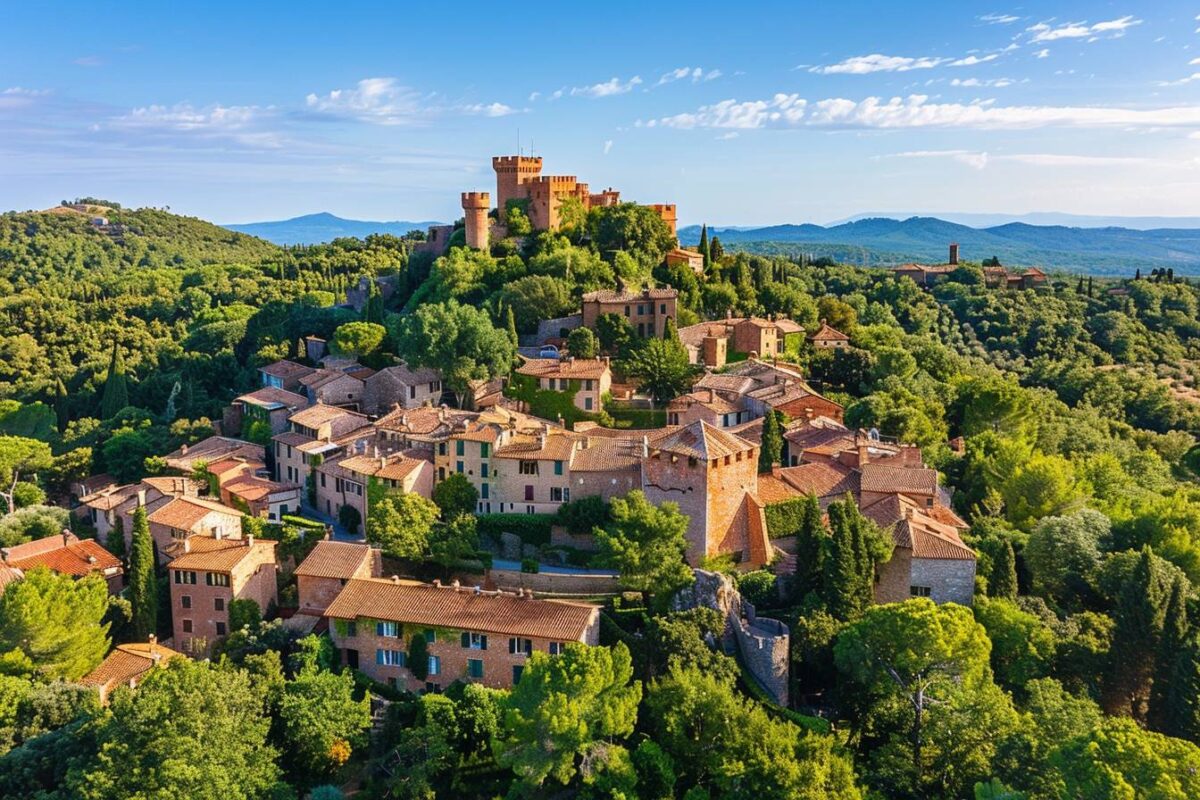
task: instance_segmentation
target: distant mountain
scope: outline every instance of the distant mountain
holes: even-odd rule
[[[327,212],[323,212],[283,220],[222,225],[228,229],[256,236],[281,245],[325,243],[341,237],[364,238],[371,234],[390,234],[399,236],[414,230],[424,230],[432,225],[441,224],[433,221],[367,221],[343,219]]]
[[[865,219],[876,218],[907,219],[913,217],[931,217],[976,228],[994,227],[1014,222],[1043,226],[1064,226],[1086,228],[1120,227],[1138,230],[1148,230],[1161,228],[1184,229],[1200,228],[1200,216],[1179,217],[1157,216],[1109,216],[1083,215],[1055,212],[1036,212],[1019,214],[952,212],[903,212],[894,211],[862,213],[827,223],[827,227]]]
[[[945,263],[949,243],[958,242],[962,260],[978,261],[995,255],[1007,266],[1039,266],[1050,269],[1116,275],[1131,274],[1137,268],[1171,267],[1182,274],[1200,275],[1200,229],[1170,228],[1142,230],[1120,227],[1096,228],[1036,225],[1014,222],[980,229],[932,217],[914,217],[906,219],[868,218],[826,227],[813,224],[792,224],[749,229],[709,228],[710,235],[718,235],[725,247],[769,254],[807,253],[865,265],[891,264],[909,260],[930,263]],[[699,239],[699,226],[689,226],[678,231],[682,243],[693,246]]]

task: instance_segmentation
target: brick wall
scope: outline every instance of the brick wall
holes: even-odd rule
[[[642,465],[643,470],[642,487],[647,499],[656,506],[668,501],[678,504],[680,511],[690,519],[686,533],[688,545],[687,556],[689,563],[698,564],[707,554],[708,504],[705,492],[707,464],[699,459],[692,465],[687,458],[680,458],[672,464],[670,453],[659,453],[644,461]]]

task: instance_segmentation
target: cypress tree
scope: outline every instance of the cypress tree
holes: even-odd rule
[[[828,539],[822,574],[822,596],[829,614],[839,620],[848,621],[855,619],[860,612],[861,593],[858,587],[860,575],[855,549],[853,526],[847,519],[844,503],[839,501],[831,504],[828,509],[830,524],[830,535]]]
[[[1166,683],[1162,705],[1163,713],[1161,732],[1171,736],[1187,739],[1195,743],[1200,743],[1200,635],[1194,634],[1185,640],[1176,655],[1172,670]]]
[[[367,302],[364,311],[364,321],[377,324],[383,324],[383,317],[384,313],[382,293],[377,282],[372,280],[370,285]]]
[[[993,597],[1015,600],[1018,592],[1015,555],[1011,542],[1005,539],[993,566],[991,580],[989,584],[989,595]]]
[[[1163,626],[1155,659],[1153,684],[1151,691],[1149,724],[1154,729],[1165,733],[1171,712],[1171,682],[1180,655],[1185,648],[1189,630],[1186,602],[1188,591],[1185,579],[1180,575],[1173,583],[1165,609]]]
[[[758,469],[760,473],[770,472],[772,465],[780,463],[782,457],[783,441],[780,422],[777,411],[769,410],[764,417]]]
[[[809,494],[804,498],[800,524],[796,537],[796,560],[792,586],[793,598],[796,603],[802,603],[810,593],[821,594],[822,579],[828,535],[823,520],[819,502],[815,494]]]
[[[407,664],[410,671],[417,680],[424,680],[428,675],[428,650],[426,638],[423,632],[417,632],[411,637],[409,649],[407,655]]]
[[[57,427],[60,433],[64,431],[69,423],[68,396],[66,387],[61,378],[56,379],[54,406]]]
[[[1109,655],[1110,663],[1105,686],[1105,703],[1111,715],[1128,715],[1143,720],[1154,670],[1154,665],[1164,621],[1166,600],[1158,565],[1150,547],[1146,546],[1132,572],[1120,590],[1114,612],[1115,626]]]
[[[702,224],[702,229],[699,242],[699,249],[703,257],[703,268],[707,273],[711,259],[711,253],[706,224]]]
[[[1140,268],[1137,268],[1135,274],[1135,280],[1141,280],[1141,272]]]
[[[1076,294],[1083,294],[1085,290],[1084,277],[1080,274],[1076,288]]]
[[[1087,282],[1087,296],[1092,299],[1093,296],[1093,278],[1089,275]]]
[[[133,528],[129,562],[129,583],[128,594],[132,611],[131,628],[136,641],[144,641],[157,630],[157,604],[158,598],[153,547],[145,507],[138,507],[133,514]]]
[[[510,304],[506,310],[506,328],[507,334],[514,347],[518,347],[518,336],[515,321],[514,312]]]
[[[128,382],[119,345],[114,341],[107,375],[101,401],[101,416],[104,421],[113,418],[123,409],[129,405]]]
[[[127,554],[126,547],[124,525],[124,518],[118,515],[113,526],[107,534],[104,545],[109,552],[116,556],[124,562]]]

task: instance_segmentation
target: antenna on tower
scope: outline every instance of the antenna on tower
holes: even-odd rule
[[[517,147],[518,156],[522,155],[521,147],[520,142],[520,132],[518,126],[517,131],[517,141],[518,149]]]

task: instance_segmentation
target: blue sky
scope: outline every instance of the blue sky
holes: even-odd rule
[[[1200,214],[1200,2],[923,3],[493,3],[198,3],[165,11],[143,3],[10,3],[0,26],[0,208],[40,208],[83,193],[230,222],[281,218],[320,210],[365,219],[449,219],[460,215],[458,191],[493,186],[489,156],[531,147],[546,159],[546,173],[575,174],[595,187],[616,186],[628,200],[678,203],[681,223],[752,224],[833,220],[863,211],[1068,212],[1085,214],[1190,215]]]

